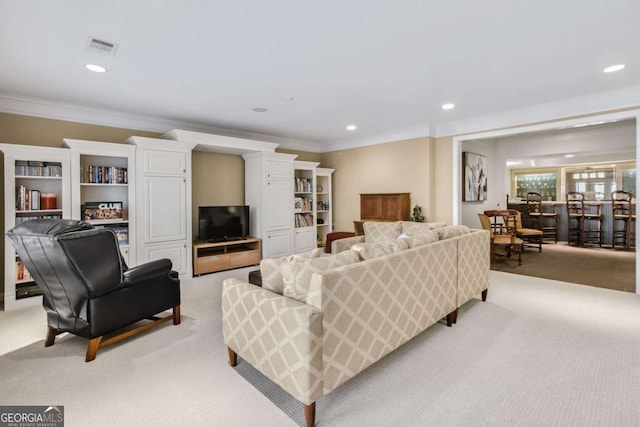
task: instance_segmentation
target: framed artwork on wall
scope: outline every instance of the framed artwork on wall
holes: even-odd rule
[[[482,201],[487,200],[487,157],[485,156],[468,152],[463,152],[463,201]]]

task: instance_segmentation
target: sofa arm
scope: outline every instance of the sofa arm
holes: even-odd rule
[[[224,280],[222,294],[223,329],[224,343],[241,357],[304,404],[312,404],[322,395],[322,313],[308,305],[247,283],[234,278]]]
[[[352,246],[358,243],[364,243],[364,235],[351,237],[335,240],[332,243],[331,249],[331,253],[335,254],[343,251],[351,249]]]
[[[480,297],[485,292],[483,297],[486,297],[486,291],[489,286],[490,258],[490,232],[486,230],[477,230],[473,229],[470,233],[453,238],[457,243],[458,247],[458,272],[457,285],[458,293],[457,300],[458,306],[461,306],[471,299]]]

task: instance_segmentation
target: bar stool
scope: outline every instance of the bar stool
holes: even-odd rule
[[[585,203],[584,197],[584,193],[571,191],[566,194],[566,201],[568,221],[568,243],[571,244],[573,240],[580,246],[587,244],[598,244],[601,248],[602,244],[602,211],[600,203]]]
[[[584,217],[582,233],[582,244],[596,244],[600,247],[602,247],[602,205],[600,202],[588,202],[584,204],[585,209],[584,212]]]
[[[574,243],[578,246],[582,246],[582,232],[584,220],[584,195],[581,193],[571,191],[566,194],[567,224],[567,239],[568,245]]]
[[[612,230],[612,247],[616,247],[617,243],[629,249],[631,245],[631,232],[633,224],[631,205],[631,201],[633,196],[630,192],[618,190],[611,193],[612,207],[612,217],[613,221]]]
[[[557,230],[559,217],[555,209],[555,204],[546,205],[542,203],[542,195],[537,192],[529,192],[526,194],[527,212],[529,217],[535,221],[535,228],[543,232],[543,239],[553,239],[556,244],[558,240],[558,235]]]

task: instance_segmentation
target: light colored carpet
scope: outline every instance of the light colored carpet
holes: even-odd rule
[[[462,308],[456,325],[449,329],[441,322],[324,398],[317,403],[317,426],[517,426],[640,426],[640,363],[640,295],[492,271],[488,302],[473,301]],[[0,344],[18,319],[22,330],[37,329],[43,334],[35,341],[0,355],[0,404],[65,404],[66,426],[174,426],[178,425],[281,426],[302,424],[302,406],[240,359],[236,369],[227,366],[227,353],[221,337],[220,284],[223,277],[233,276],[246,278],[247,268],[183,282],[183,323],[179,326],[166,325],[99,351],[95,362],[84,363],[85,340],[70,336],[60,338],[52,348],[43,348],[44,323],[35,309],[30,316],[0,313]]]

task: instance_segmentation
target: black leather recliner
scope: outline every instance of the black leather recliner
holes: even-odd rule
[[[167,259],[155,260],[129,269],[122,259],[115,233],[109,229],[97,229],[83,221],[59,219],[37,219],[25,222],[8,231],[7,235],[34,280],[43,292],[43,306],[47,314],[48,329],[45,343],[46,347],[53,345],[57,334],[69,332],[89,339],[86,357],[87,363],[95,358],[98,349],[156,325],[172,319],[175,326],[180,323],[180,282],[176,272],[171,271],[172,263]],[[145,319],[154,321],[103,340],[103,336],[110,334],[126,326]],[[159,318],[154,315],[172,308],[172,314]]]

